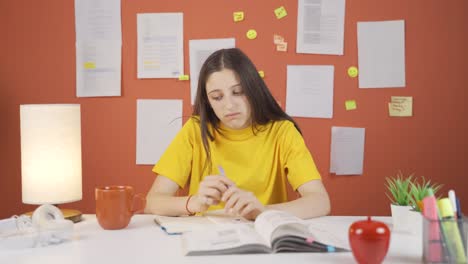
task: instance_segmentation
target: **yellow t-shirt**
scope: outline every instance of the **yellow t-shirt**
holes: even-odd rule
[[[291,121],[274,121],[260,127],[260,131],[253,132],[251,127],[240,130],[234,130],[221,126],[221,134],[214,131],[215,141],[208,140],[212,158],[212,166],[203,173],[206,157],[201,137],[200,125],[195,118],[190,118],[176,136],[154,167],[153,172],[166,177],[177,183],[180,187],[184,187],[189,180],[190,185],[189,194],[196,194],[200,183],[205,176],[219,174],[218,165],[222,166],[227,177],[236,183],[237,187],[254,193],[262,204],[275,204],[287,201],[286,179],[295,190],[301,185],[311,180],[322,179],[301,135]],[[209,209],[218,209],[218,205]]]

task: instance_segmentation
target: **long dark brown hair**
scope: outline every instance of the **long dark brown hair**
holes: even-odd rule
[[[283,111],[274,98],[252,62],[239,48],[232,48],[230,49],[222,49],[217,51],[210,55],[204,63],[200,71],[198,82],[198,86],[192,115],[200,124],[202,142],[206,153],[207,159],[203,171],[207,168],[211,168],[211,154],[208,139],[213,142],[214,138],[213,131],[215,130],[220,133],[219,126],[220,121],[214,112],[209,102],[206,90],[206,83],[211,74],[225,69],[229,69],[235,72],[240,81],[240,84],[251,108],[251,113],[252,129],[255,134],[259,125],[264,125],[271,121],[286,120],[293,122],[297,130],[301,132],[300,128],[294,120],[287,114]],[[209,124],[213,130],[210,131]]]

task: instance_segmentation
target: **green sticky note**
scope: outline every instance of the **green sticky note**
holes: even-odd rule
[[[345,104],[346,110],[355,110],[357,108],[356,101],[354,100],[349,100],[345,101]]]
[[[279,6],[281,7],[275,9],[274,11],[275,15],[278,18],[276,19],[280,19],[286,16],[287,16],[287,12],[285,8],[283,6]]]

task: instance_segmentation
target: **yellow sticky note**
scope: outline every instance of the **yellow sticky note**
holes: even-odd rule
[[[392,96],[391,98],[391,102],[387,104],[389,104],[389,115],[395,117],[408,117],[412,116],[412,103],[413,101],[411,96]]]
[[[85,62],[84,64],[84,68],[87,69],[95,69],[96,67],[96,66],[95,62]]]
[[[356,101],[354,100],[346,100],[345,102],[345,106],[346,110],[353,110],[357,109]]]
[[[189,75],[180,75],[179,78],[179,80],[184,81],[186,81],[190,80],[190,79]]]
[[[280,7],[275,9],[274,12],[278,20],[279,19],[280,19],[286,16],[287,16],[287,14],[286,9],[282,6]]]
[[[284,42],[284,38],[282,36],[275,34],[274,35],[273,41],[275,45],[280,44]]]
[[[261,70],[259,71],[258,72],[261,78],[264,78],[265,76],[265,75],[264,71]]]
[[[247,38],[252,40],[256,38],[257,37],[257,33],[256,30],[252,29],[248,30],[246,34]]]
[[[286,52],[287,50],[287,44],[286,42],[282,42],[284,43],[277,44],[276,49],[278,51]]]
[[[402,112],[403,112],[403,106],[401,104],[397,103],[388,103],[389,112],[389,116],[394,117],[400,117]]]
[[[244,20],[244,13],[243,11],[239,11],[237,12],[233,12],[233,18],[234,22],[239,22]]]
[[[351,66],[350,68],[349,66],[347,73],[348,71],[348,75],[352,78],[353,78],[357,77],[358,73],[358,71],[357,67],[353,66]]]
[[[411,102],[412,104],[412,96],[391,96],[391,102],[396,103],[406,103]]]

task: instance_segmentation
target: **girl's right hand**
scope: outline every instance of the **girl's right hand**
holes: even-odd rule
[[[195,202],[189,207],[196,212],[203,212],[207,210],[211,205],[217,205],[221,201],[221,197],[228,188],[235,185],[235,183],[226,177],[218,175],[209,175],[204,178],[200,183],[198,193],[194,195],[191,200]]]

